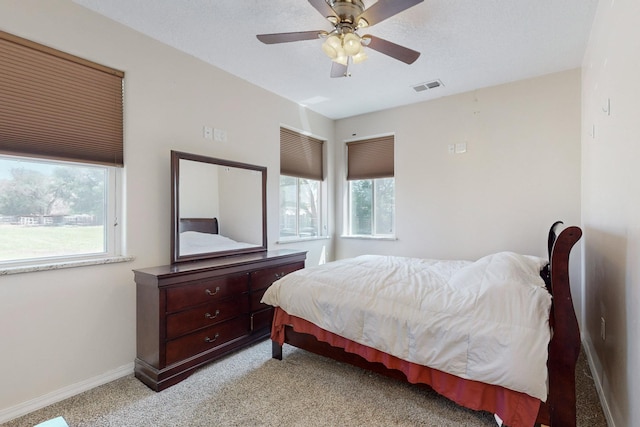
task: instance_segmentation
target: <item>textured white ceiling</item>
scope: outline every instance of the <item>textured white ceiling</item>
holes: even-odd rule
[[[598,0],[427,0],[359,33],[374,35],[421,52],[420,58],[411,66],[369,49],[367,61],[350,67],[351,78],[329,78],[331,62],[321,51],[321,39],[265,46],[255,38],[255,34],[317,30],[331,30],[331,24],[304,0],[73,0],[77,3],[160,41],[197,57],[228,72],[330,118],[337,119],[431,99],[578,67],[581,63]],[[445,87],[416,93],[412,86],[436,79],[441,80]],[[366,8],[373,4],[374,0],[364,0]]]

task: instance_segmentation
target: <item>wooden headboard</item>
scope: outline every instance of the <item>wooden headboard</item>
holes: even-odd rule
[[[217,218],[181,218],[179,221],[179,232],[193,231],[211,234],[218,234],[218,222]]]

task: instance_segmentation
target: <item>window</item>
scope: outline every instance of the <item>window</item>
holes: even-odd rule
[[[355,180],[349,182],[349,235],[358,236],[390,236],[394,235],[395,212],[394,208],[395,204],[394,178],[381,178],[377,179]]]
[[[119,192],[117,188],[118,176],[123,163],[123,81],[124,73],[0,31],[0,110],[0,265],[37,264],[69,258],[119,255],[119,239],[116,231]]]
[[[394,136],[385,136],[377,138],[355,141],[347,143],[347,178],[348,182],[347,227],[346,235],[355,236],[392,237],[395,233],[395,191],[394,168]]]
[[[323,141],[296,132],[282,127],[280,132],[281,148],[280,203],[280,236],[282,240],[322,236],[322,213],[323,149]]]
[[[115,187],[117,168],[97,165],[52,161],[45,161],[16,157],[0,156],[0,265],[10,262],[20,263],[90,255],[95,256],[114,255],[117,240],[115,223],[117,219],[114,210],[117,191]]]

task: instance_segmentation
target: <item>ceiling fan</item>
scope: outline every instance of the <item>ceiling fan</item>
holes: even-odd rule
[[[265,44],[283,43],[321,38],[325,39],[322,49],[328,57],[332,59],[331,77],[342,77],[349,76],[348,67],[350,63],[359,63],[366,59],[366,53],[364,47],[370,48],[407,64],[412,64],[420,56],[420,52],[368,34],[360,36],[358,30],[369,27],[420,3],[425,0],[379,0],[371,6],[365,9],[363,0],[308,0],[313,7],[329,20],[334,28],[329,32],[321,30],[256,35],[258,39]]]

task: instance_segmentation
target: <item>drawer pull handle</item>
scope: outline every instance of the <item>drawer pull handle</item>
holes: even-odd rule
[[[219,285],[218,288],[217,286],[213,292],[211,290],[207,289],[205,291],[208,295],[212,296],[217,294],[219,292],[220,288]]]
[[[208,319],[214,319],[219,315],[220,311],[216,309],[215,314],[206,313],[205,316]]]
[[[275,273],[275,279],[278,280],[285,276],[285,273]]]
[[[219,332],[218,334],[217,332],[213,338],[205,337],[204,341],[208,343],[212,343],[216,341],[219,336]]]

